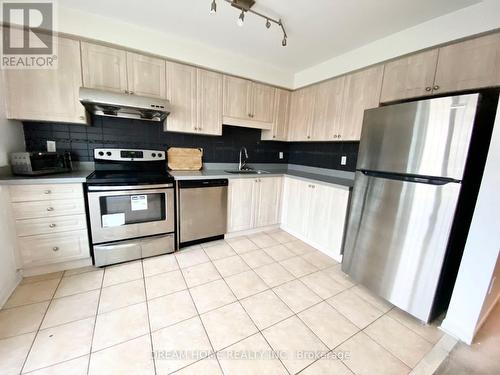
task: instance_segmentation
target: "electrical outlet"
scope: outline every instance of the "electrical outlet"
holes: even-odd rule
[[[284,153],[283,152],[279,152],[279,159],[283,159],[284,157]]]
[[[47,141],[47,152],[56,152],[56,142],[54,141]]]
[[[341,165],[346,165],[347,163],[347,156],[342,156],[341,159]]]

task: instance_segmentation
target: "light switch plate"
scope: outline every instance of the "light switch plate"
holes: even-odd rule
[[[279,159],[283,159],[284,157],[284,156],[283,152],[279,152]]]
[[[342,156],[341,159],[341,165],[346,165],[347,163],[347,156]]]
[[[56,152],[56,142],[54,141],[47,141],[47,152]]]

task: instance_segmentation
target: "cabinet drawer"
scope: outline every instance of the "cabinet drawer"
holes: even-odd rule
[[[83,191],[82,184],[49,184],[45,185],[19,185],[10,187],[11,201],[14,202],[20,202],[41,201],[67,199],[83,198]]]
[[[52,200],[48,201],[22,202],[12,203],[12,208],[15,219],[21,219],[42,218],[67,215],[85,214],[85,212],[83,199],[74,199],[72,200]]]
[[[86,229],[79,231],[75,231],[56,234],[40,235],[21,238],[18,239],[18,245],[22,260],[24,266],[37,266],[61,262],[90,257],[88,237]]]
[[[17,235],[21,237],[26,236],[72,231],[82,229],[86,229],[86,216],[83,214],[79,215],[74,215],[48,218],[17,220],[16,225]]]

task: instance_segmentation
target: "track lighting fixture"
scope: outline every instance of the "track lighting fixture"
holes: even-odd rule
[[[238,26],[242,27],[244,24],[245,15],[244,10],[242,10],[238,18],[237,23]]]
[[[287,39],[288,37],[281,19],[276,20],[250,8],[255,4],[255,0],[223,0],[232,6],[240,10],[241,12],[237,20],[238,26],[243,26],[245,19],[245,13],[249,12],[262,18],[266,19],[265,27],[269,30],[273,22],[280,27],[283,33],[282,46],[285,47],[287,46]],[[216,0],[212,0],[210,13],[214,15],[217,11],[217,7]]]

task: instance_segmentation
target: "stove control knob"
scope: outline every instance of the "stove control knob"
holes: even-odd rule
[[[107,152],[106,153],[107,156],[111,156],[113,154],[109,151]]]
[[[158,157],[161,158],[162,156],[162,154],[160,153],[158,153]]]
[[[152,153],[152,156],[153,158],[156,157],[156,153]]]
[[[101,152],[98,152],[99,157],[100,156],[104,156],[104,152],[103,151],[99,151]]]

